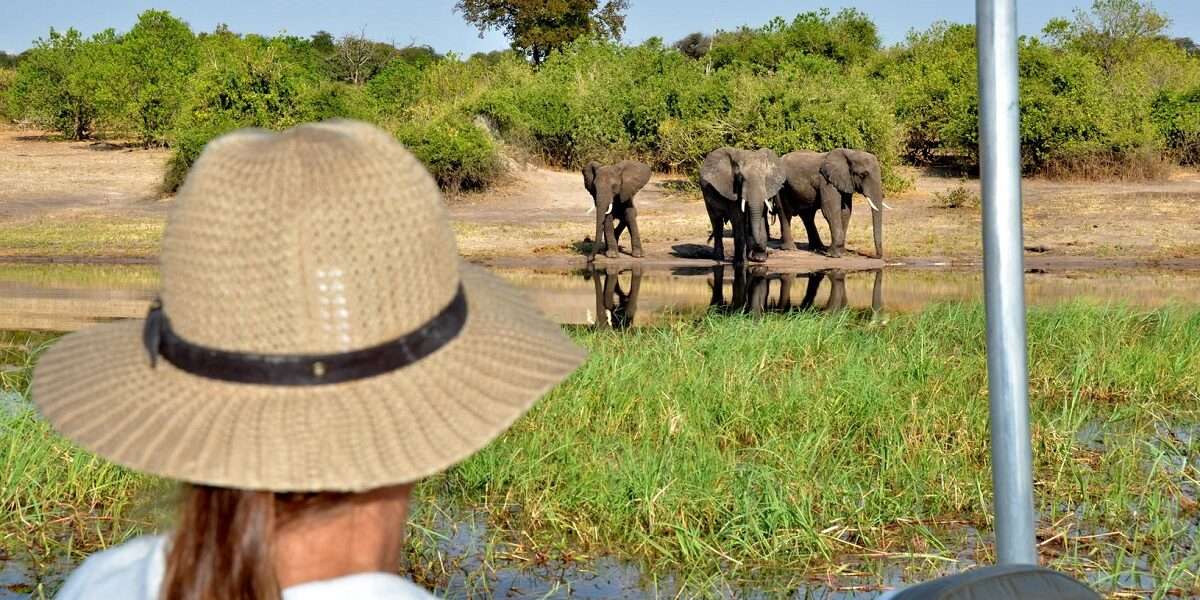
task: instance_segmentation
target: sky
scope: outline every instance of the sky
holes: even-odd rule
[[[219,23],[227,23],[234,32],[309,36],[320,29],[336,34],[363,33],[369,38],[401,45],[429,45],[440,52],[453,51],[463,55],[508,47],[505,38],[492,31],[482,37],[453,10],[454,0],[155,0],[4,0],[3,16],[0,20],[0,50],[14,53],[28,48],[34,39],[45,36],[51,26],[62,30],[72,25],[88,35],[111,27],[123,32],[132,26],[138,13],[149,8],[165,9],[189,23],[195,31],[211,31]],[[853,6],[867,13],[876,23],[886,45],[901,42],[910,29],[923,29],[939,19],[966,23],[974,19],[974,1],[959,0],[630,0],[624,40],[633,44],[657,35],[670,43],[694,31],[710,32],[745,25],[759,26],[775,16],[787,16],[824,7],[834,10]],[[1069,16],[1075,7],[1089,5],[1091,0],[1018,0],[1018,15],[1021,34],[1036,34],[1052,16]],[[1154,5],[1173,19],[1171,34],[1200,40],[1200,0],[1155,0]]]

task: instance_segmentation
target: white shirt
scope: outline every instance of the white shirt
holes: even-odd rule
[[[73,572],[56,597],[59,600],[108,600],[118,598],[133,600],[158,600],[165,568],[166,540],[163,536],[143,536],[91,556]],[[398,575],[380,572],[369,572],[297,585],[282,590],[282,600],[317,600],[351,598],[366,600],[436,600],[435,596]]]

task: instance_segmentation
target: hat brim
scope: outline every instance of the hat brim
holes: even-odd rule
[[[108,323],[65,336],[42,356],[35,368],[31,398],[56,430],[82,447],[116,463],[143,472],[199,484],[274,491],[356,491],[409,482],[440,472],[470,456],[501,434],[539,398],[578,367],[587,355],[554,324],[541,316],[521,293],[484,269],[463,263],[460,272],[468,303],[468,319],[458,337],[420,362],[379,376],[331,385],[283,387],[225,382],[191,375],[160,359],[153,369],[142,341],[143,320]]]

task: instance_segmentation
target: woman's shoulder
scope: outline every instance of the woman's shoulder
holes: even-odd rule
[[[56,596],[57,600],[83,600],[93,598],[128,598],[133,600],[157,598],[165,562],[165,538],[161,536],[142,536],[90,556],[74,571]]]
[[[436,596],[431,594],[423,588],[395,574],[376,572],[356,574],[298,585],[284,589],[282,594],[283,600],[322,600],[332,598],[355,598],[363,600],[385,599],[392,600],[435,600]]]

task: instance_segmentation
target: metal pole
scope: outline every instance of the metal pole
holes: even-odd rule
[[[980,159],[983,199],[983,237],[991,443],[997,552],[999,564],[1037,564],[1033,505],[1031,451],[1028,410],[1025,306],[1023,283],[1023,263],[1016,15],[1015,0],[977,0],[977,34],[980,104]]]

